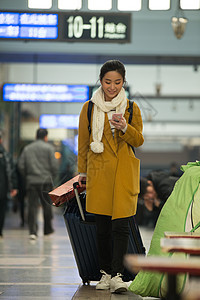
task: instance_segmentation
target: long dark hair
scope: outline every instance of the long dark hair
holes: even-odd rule
[[[107,72],[114,71],[118,72],[122,77],[123,78],[123,82],[127,81],[125,79],[125,75],[126,71],[124,66],[123,63],[118,60],[110,60],[106,62],[102,65],[102,66],[100,70],[100,73],[99,78],[101,82],[103,78]]]

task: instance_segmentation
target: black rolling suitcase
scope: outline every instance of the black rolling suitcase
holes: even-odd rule
[[[101,277],[99,266],[97,250],[96,233],[96,227],[94,217],[94,215],[86,212],[85,207],[85,200],[86,196],[84,192],[79,195],[77,189],[78,183],[74,183],[74,188],[76,197],[67,202],[66,208],[64,212],[64,218],[69,236],[75,258],[78,268],[80,277],[82,278],[83,284],[88,284],[92,281],[99,281]],[[130,235],[128,249],[128,253],[145,254],[145,249],[143,245],[139,230],[134,217],[130,218]],[[123,281],[130,281],[134,279],[135,275],[130,273],[125,269],[123,276]]]

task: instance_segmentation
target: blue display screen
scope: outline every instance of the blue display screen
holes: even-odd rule
[[[62,115],[48,114],[44,114],[40,116],[39,120],[39,124],[40,128],[57,128],[74,129],[78,129],[79,119],[79,115]]]
[[[0,25],[0,37],[3,38],[19,38],[19,26],[10,25],[8,26]]]
[[[0,24],[3,25],[18,25],[19,23],[19,13],[14,13],[4,12],[0,12]]]
[[[0,38],[8,38],[31,39],[58,39],[58,14],[32,13],[18,13],[4,12],[0,12]]]
[[[19,24],[24,25],[29,25],[34,26],[32,25],[39,26],[57,26],[58,24],[58,15],[56,14],[51,14],[33,13],[20,13],[19,16]]]
[[[44,39],[56,39],[58,36],[58,28],[56,27],[45,27],[37,26],[39,27],[29,26],[21,26],[20,29],[19,37],[22,38],[27,38]]]
[[[22,101],[35,102],[86,102],[89,98],[89,86],[85,85],[81,85],[47,84],[19,84],[7,83],[3,85],[3,101],[19,101],[24,102]]]

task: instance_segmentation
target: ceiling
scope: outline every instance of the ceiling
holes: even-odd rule
[[[26,41],[0,40],[0,62],[54,62],[93,63],[101,63],[110,58],[121,58],[127,64],[146,64],[199,65],[200,61],[200,36],[199,32],[200,26],[200,16],[199,11],[185,11],[184,13],[188,20],[185,32],[181,39],[177,39],[174,34],[171,24],[171,17],[175,14],[176,8],[176,1],[171,1],[172,8],[168,11],[150,11],[147,7],[147,0],[143,0],[142,11],[131,13],[131,43],[120,43],[70,42]],[[27,0],[1,0],[0,6],[2,10],[16,10],[20,11],[27,10]],[[57,0],[54,0],[52,9],[45,12],[57,11]],[[83,1],[83,7],[79,12],[88,12],[86,5],[86,1]],[[115,7],[110,12],[114,13],[118,12]]]

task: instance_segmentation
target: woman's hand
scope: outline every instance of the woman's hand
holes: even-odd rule
[[[78,179],[79,186],[82,187],[86,188],[86,183],[82,183],[85,182],[86,182],[86,176],[82,176],[80,175]]]
[[[126,121],[124,117],[123,117],[118,120],[120,121],[115,121],[111,119],[110,121],[113,126],[118,130],[122,130],[123,132],[123,130],[126,126]]]

